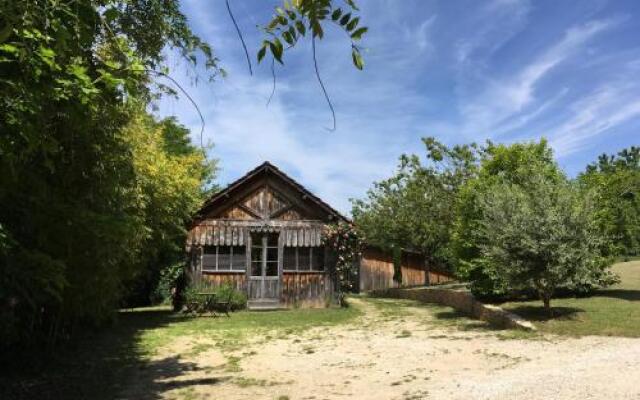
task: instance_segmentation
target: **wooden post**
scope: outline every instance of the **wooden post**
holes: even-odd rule
[[[425,277],[425,285],[428,286],[430,285],[429,269],[429,265],[427,259],[427,257],[424,257],[424,261]]]
[[[246,229],[244,233],[245,243],[245,262],[246,266],[245,271],[245,279],[244,288],[246,292],[248,299],[249,295],[250,276],[251,270],[250,272],[251,266],[251,235],[249,229]]]
[[[204,246],[200,245],[202,246],[199,246],[199,257],[198,270],[196,274],[197,278],[197,284],[200,285],[203,279],[202,277],[203,265]]]
[[[283,275],[283,259],[284,245],[285,237],[284,230],[279,232],[278,237],[278,280],[276,292],[278,298],[281,302],[282,297]]]
[[[252,257],[251,253],[252,247],[252,237],[251,233],[249,229],[247,229],[245,238],[246,238],[245,242],[246,248],[246,260],[245,283],[245,289],[248,299],[250,295],[250,288],[251,282],[250,282],[252,263],[251,264]]]

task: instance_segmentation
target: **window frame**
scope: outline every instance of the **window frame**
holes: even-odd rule
[[[307,247],[293,246],[285,246],[283,250],[283,273],[326,273],[327,268],[326,261],[325,247],[321,246],[311,246]],[[284,263],[285,258],[284,253],[287,249],[295,249],[295,266],[293,270]],[[314,249],[320,249],[323,253],[323,269],[313,269]],[[300,259],[299,252],[302,250],[300,249],[309,251],[309,269],[303,270],[300,269],[299,261]]]
[[[201,269],[200,267],[202,273],[246,273],[247,269],[247,265],[246,257],[247,251],[246,246],[222,246],[217,245],[213,246],[209,246],[203,247],[201,265]],[[228,254],[229,258],[229,269],[219,269],[219,262],[218,258],[219,254],[219,247],[227,247],[230,249]],[[234,264],[234,248],[240,248],[244,249],[244,256],[242,264],[242,269],[238,269]],[[204,255],[215,255],[215,266],[204,267]],[[215,247],[215,253],[206,253],[207,247],[210,249]]]

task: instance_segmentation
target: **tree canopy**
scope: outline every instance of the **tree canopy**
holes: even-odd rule
[[[431,266],[447,266],[460,280],[468,282],[473,293],[482,296],[506,296],[513,293],[534,293],[549,307],[551,296],[559,290],[584,291],[610,284],[615,280],[608,270],[613,253],[612,243],[619,243],[623,233],[635,228],[627,227],[616,236],[601,227],[613,223],[608,207],[603,212],[602,193],[623,192],[622,187],[633,188],[631,177],[611,189],[608,175],[603,178],[601,170],[614,171],[633,169],[635,159],[631,152],[624,152],[623,161],[611,159],[598,168],[591,166],[581,179],[582,183],[569,180],[555,161],[552,150],[546,141],[507,144],[463,145],[448,147],[430,137],[424,140],[427,149],[426,164],[416,155],[402,155],[396,175],[375,184],[364,199],[354,201],[353,214],[356,226],[368,242],[389,249],[408,247],[423,252],[428,258]],[[608,191],[592,189],[597,181]],[[621,225],[634,222],[631,218]],[[627,194],[630,201],[636,198]],[[631,212],[627,216],[639,214]]]
[[[579,290],[613,282],[611,274],[607,272],[608,263],[600,251],[605,238],[598,228],[593,217],[594,207],[593,198],[582,193],[565,178],[551,179],[539,171],[535,171],[519,184],[503,179],[492,185],[491,190],[480,193],[478,206],[481,212],[478,231],[475,236],[478,240],[479,257],[472,261],[482,266],[484,274],[490,277],[500,290],[533,290],[543,302],[545,308],[549,311],[551,298],[559,288]]]
[[[610,254],[621,254],[627,256],[635,256],[640,255],[640,147],[633,146],[622,150],[616,155],[601,155],[596,162],[587,166],[586,171],[579,176],[578,180],[585,190],[591,190],[597,192],[597,219],[600,229],[607,233],[612,239],[612,247],[606,250]]]
[[[449,148],[433,138],[424,138],[423,142],[426,149],[426,164],[416,155],[401,155],[397,173],[391,178],[373,184],[373,188],[368,191],[366,199],[353,200],[353,215],[356,226],[362,231],[368,242],[384,249],[398,248],[406,248],[423,252],[435,263],[445,266],[450,264],[450,250],[449,246],[451,229],[454,219],[454,203],[461,185],[474,175],[478,150],[476,145],[466,145]]]

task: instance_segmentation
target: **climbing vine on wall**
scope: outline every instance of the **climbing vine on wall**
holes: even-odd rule
[[[355,281],[357,274],[357,261],[361,254],[361,246],[364,240],[355,229],[352,223],[340,222],[326,227],[323,233],[323,244],[332,250],[335,256],[336,260],[335,264],[331,266],[330,273],[337,284],[337,289],[338,295],[341,305],[345,305],[344,300],[344,294],[354,289]]]

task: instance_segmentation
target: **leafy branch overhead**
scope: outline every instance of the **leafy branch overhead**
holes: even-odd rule
[[[272,57],[272,72],[274,79],[274,92],[275,90],[275,72],[273,65],[275,60],[283,65],[283,56],[285,51],[294,47],[302,37],[306,37],[309,31],[311,35],[312,52],[315,74],[331,113],[333,122],[332,131],[336,129],[336,118],[333,106],[319,72],[316,54],[316,40],[324,37],[324,25],[333,24],[346,33],[351,43],[351,51],[353,64],[361,71],[364,67],[364,62],[362,56],[362,47],[357,45],[369,28],[359,25],[360,17],[355,15],[359,10],[354,1],[346,0],[344,7],[335,7],[332,0],[285,0],[282,7],[276,7],[274,17],[263,27],[267,36],[257,54],[257,59],[260,63],[269,51]]]
[[[359,11],[354,1],[346,1],[344,7],[335,7],[331,0],[285,0],[282,7],[276,7],[274,16],[264,28],[265,32],[269,38],[265,39],[257,55],[258,63],[262,60],[269,51],[275,60],[282,64],[284,52],[297,44],[299,40],[310,32],[313,38],[323,39],[324,33],[323,25],[332,24],[345,32],[350,37],[353,64],[361,71],[365,65],[361,53],[363,48],[357,44],[368,30],[367,26],[359,26],[360,17],[354,14]]]

